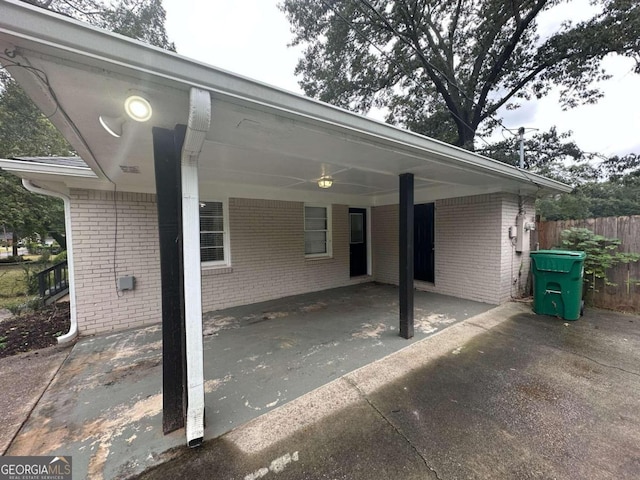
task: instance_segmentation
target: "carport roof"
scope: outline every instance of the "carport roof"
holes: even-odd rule
[[[188,121],[190,90],[193,86],[211,93],[212,118],[199,161],[201,193],[216,192],[223,194],[342,201],[352,204],[373,205],[397,202],[398,174],[415,173],[416,201],[503,191],[529,195],[571,191],[567,185],[375,120],[221,70],[20,2],[3,0],[0,24],[0,61],[36,103],[68,139],[91,171],[67,164],[34,170],[34,162],[0,160],[0,167],[43,182],[59,181],[69,188],[97,188],[147,192],[155,192],[151,127],[173,128]],[[123,101],[133,91],[150,100],[154,115],[149,123],[125,122],[121,138],[110,136],[99,123],[98,116],[122,117]],[[334,186],[327,191],[319,190],[316,181],[323,175],[333,176]]]

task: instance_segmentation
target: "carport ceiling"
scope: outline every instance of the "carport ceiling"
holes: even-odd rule
[[[293,94],[243,78],[113,34],[88,27],[80,23],[19,2],[5,2],[7,8],[0,21],[0,50],[6,52],[1,61],[46,114],[71,142],[78,153],[101,180],[95,182],[98,188],[105,188],[113,181],[120,190],[154,192],[152,126],[170,128],[187,122],[189,107],[189,89],[194,86],[209,91],[212,99],[212,119],[200,159],[200,183],[211,185],[256,187],[300,193],[318,193],[317,179],[324,175],[333,176],[334,184],[328,193],[370,198],[365,203],[375,204],[375,199],[397,191],[399,173],[415,173],[415,189],[464,194],[498,191],[534,193],[542,188],[552,191],[567,190],[563,185],[468,152]],[[124,99],[134,91],[149,100],[153,108],[152,121],[142,124],[126,120],[121,138],[110,136],[99,123],[98,116],[121,117]],[[79,179],[65,181],[70,186],[78,186]]]

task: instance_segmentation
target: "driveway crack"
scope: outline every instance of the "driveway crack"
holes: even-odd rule
[[[346,376],[342,378],[353,387],[358,393],[360,397],[364,399],[369,406],[401,437],[402,437],[411,448],[422,460],[425,465],[435,476],[437,480],[442,480],[438,473],[428,462],[419,450],[403,432],[395,425],[393,423],[368,397],[362,389],[349,377]]]
[[[603,367],[607,368],[614,369],[636,376],[640,377],[640,374],[638,373],[627,370],[621,367],[616,366],[603,363],[590,357],[589,356],[573,352],[566,352],[575,355],[593,362]],[[557,348],[556,346],[551,348]],[[559,349],[563,351],[565,350]]]
[[[613,365],[603,363],[595,359],[583,354],[561,348],[561,347],[545,343],[540,344],[555,350],[572,355],[580,357],[595,363],[605,368],[613,369],[632,375],[640,377],[640,373],[635,372],[624,369],[624,368]],[[489,328],[470,322],[468,323],[472,325],[482,329],[488,332],[494,333],[502,336],[510,338],[519,339],[520,337],[506,333],[494,330],[493,328]]]

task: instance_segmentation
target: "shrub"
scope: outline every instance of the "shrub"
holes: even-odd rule
[[[43,303],[39,296],[35,296],[23,301],[14,302],[9,304],[4,307],[8,310],[14,315],[18,315],[24,312],[29,311],[36,311],[43,307]]]
[[[47,247],[43,247],[41,250],[41,255],[38,261],[44,263],[48,262],[51,256],[51,250]]]
[[[24,279],[24,283],[26,286],[28,295],[35,295],[39,294],[38,273],[48,266],[45,264],[36,264],[32,265],[23,265],[22,267]]]
[[[67,260],[67,251],[65,250],[55,256],[52,260],[52,263],[56,264],[64,261]]]
[[[23,256],[17,255],[19,256],[10,256],[0,259],[0,263],[17,263],[26,261]]]
[[[620,252],[619,249],[621,243],[619,239],[606,237],[594,234],[591,230],[584,228],[570,228],[572,229],[562,231],[561,236],[562,241],[561,245],[563,249],[571,250],[584,251],[586,255],[584,266],[585,280],[584,286],[585,292],[589,290],[596,291],[596,281],[599,279],[603,281],[605,285],[615,286],[616,284],[610,281],[607,275],[607,270],[614,267],[619,264],[640,261],[640,254]]]

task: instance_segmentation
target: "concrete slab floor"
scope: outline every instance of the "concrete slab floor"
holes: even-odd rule
[[[423,292],[415,292],[415,338],[408,341],[398,337],[397,287],[383,285],[363,284],[208,313],[204,317],[206,430],[205,439],[212,439],[345,374],[410,345],[460,321],[491,309],[490,305]],[[183,430],[163,437],[161,423],[161,327],[155,326],[80,340],[7,452],[11,455],[48,454],[73,456],[74,478],[123,478],[170,458],[162,452],[185,443]]]
[[[173,452],[178,457],[137,477],[141,480],[184,478],[312,480],[316,479],[572,479],[640,479],[640,317],[589,309],[581,320],[572,322],[532,314],[523,304],[506,304],[448,329],[345,376],[191,451],[183,447]]]
[[[0,434],[0,456],[4,453],[41,396],[45,391],[71,350],[69,347],[59,347],[55,346],[0,359],[0,374],[2,390],[0,392]]]

